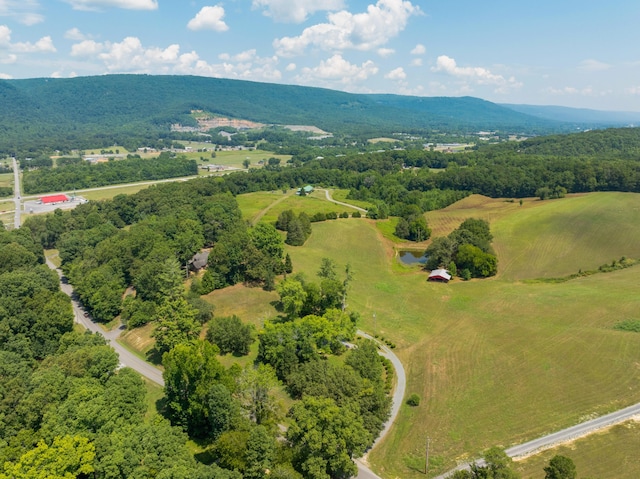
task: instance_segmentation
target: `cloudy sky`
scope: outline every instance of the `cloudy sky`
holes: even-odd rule
[[[425,96],[474,96],[497,102],[571,106],[607,110],[640,111],[640,2],[636,0],[543,0],[522,2],[513,0],[299,0],[147,0],[0,0],[0,78],[67,77],[120,73],[185,74],[322,87],[358,93],[391,93]]]

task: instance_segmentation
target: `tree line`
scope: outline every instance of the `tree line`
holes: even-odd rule
[[[54,168],[45,168],[39,165],[35,170],[30,162],[20,162],[25,169],[23,177],[23,189],[26,194],[35,194],[54,191],[67,191],[75,189],[84,189],[109,185],[197,175],[197,163],[193,160],[175,157],[175,153],[163,152],[157,158],[147,159],[132,157],[121,160],[111,160],[106,163],[99,163],[94,165],[89,162],[70,163]]]

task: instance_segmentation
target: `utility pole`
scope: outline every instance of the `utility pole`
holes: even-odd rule
[[[429,453],[430,439],[427,435],[426,444],[426,452],[425,471],[425,475],[426,475],[428,471],[429,461]]]

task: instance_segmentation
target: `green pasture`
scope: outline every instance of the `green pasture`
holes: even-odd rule
[[[111,199],[116,196],[122,194],[129,195],[134,194],[144,189],[148,188],[152,184],[137,184],[131,185],[106,187],[102,189],[95,189],[88,191],[83,191],[78,193],[79,196],[82,196],[88,200],[92,200],[94,201]]]
[[[282,191],[250,193],[238,196],[237,198],[239,205],[243,212],[243,217],[249,220],[255,220],[261,213],[260,221],[275,223],[279,214],[286,210],[292,210],[296,215],[305,212],[310,217],[319,212],[324,213],[335,212],[339,214],[345,211],[351,214],[356,211],[354,208],[336,204],[326,200],[324,191],[315,191],[309,195],[301,196],[296,195],[294,191],[290,190],[283,195]]]
[[[640,477],[640,460],[638,460],[638,454],[640,450],[640,421],[630,421],[625,423],[597,433],[562,446],[551,449],[516,463],[514,468],[522,474],[523,479],[531,479],[544,477],[543,469],[552,457],[558,454],[571,458],[576,466],[578,477],[633,479]]]
[[[331,189],[330,192],[333,199],[339,201],[350,204],[366,209],[370,209],[373,205],[369,202],[358,200],[347,199],[350,190],[346,189]]]
[[[263,167],[259,163],[262,159],[266,163],[268,159],[272,157],[280,159],[283,167],[292,155],[279,155],[263,150],[234,150],[232,151],[216,151],[214,158],[211,151],[199,152],[195,151],[193,152],[183,153],[187,158],[194,159],[201,165],[207,165],[211,164],[235,167],[244,169],[243,162],[248,159],[250,162],[250,168],[259,168]],[[190,146],[195,149],[212,148],[212,144],[205,144],[206,146],[196,144],[190,145],[189,142],[182,142],[186,146]]]
[[[13,187],[14,175],[13,173],[4,173],[0,174],[0,187]]]
[[[370,220],[314,223],[312,235],[302,248],[289,247],[295,270],[314,278],[322,257],[331,257],[341,268],[349,261],[356,276],[348,298],[349,307],[362,315],[361,328],[383,336],[398,344],[397,352],[408,371],[408,393],[417,392],[423,399],[419,408],[403,407],[393,434],[369,455],[370,462],[384,477],[419,477],[424,466],[424,443],[428,434],[431,439],[432,474],[445,472],[459,460],[470,459],[492,445],[513,445],[633,403],[640,401],[640,335],[612,330],[612,326],[621,319],[636,318],[640,303],[636,285],[640,280],[640,266],[558,284],[525,284],[496,278],[466,282],[456,280],[448,284],[428,284],[424,272],[396,274],[392,265],[395,259],[392,245],[380,234]],[[512,213],[490,213],[497,245],[514,240],[503,236],[514,215],[527,210],[516,202]],[[603,200],[631,210],[635,197],[613,194]],[[577,237],[575,247],[584,250],[593,248],[594,235]],[[539,202],[530,209],[547,209],[550,218],[559,212],[553,202]],[[576,224],[584,210],[577,208],[574,217],[557,224],[556,234],[563,234],[563,223]],[[513,249],[499,249],[500,261],[510,262]],[[631,242],[635,235],[632,228],[619,233]],[[619,258],[625,252],[609,248],[608,254]],[[458,218],[477,216],[470,211],[459,211]],[[537,278],[544,271],[530,268],[529,273]],[[576,207],[569,201],[565,213]]]
[[[257,192],[238,195],[236,198],[244,219],[248,221],[253,221],[261,213],[278,201],[283,201],[286,194],[279,190],[269,192]]]

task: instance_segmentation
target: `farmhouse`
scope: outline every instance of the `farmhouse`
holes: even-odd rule
[[[67,195],[61,194],[57,194],[59,195],[53,195],[45,196],[41,197],[39,202],[46,205],[47,204],[55,204],[63,202],[67,202],[71,200],[69,198]]]
[[[302,193],[303,190],[304,192],[304,194],[307,195],[314,191],[314,190],[313,186],[309,185],[307,185],[302,188],[298,188],[296,192],[297,195],[301,195]]]
[[[192,259],[188,262],[188,266],[190,270],[196,272],[205,267],[208,261],[209,251],[204,251],[194,255]]]
[[[447,282],[451,280],[451,276],[449,272],[447,270],[443,269],[435,269],[437,270],[432,270],[428,277],[428,281],[432,281]]]

